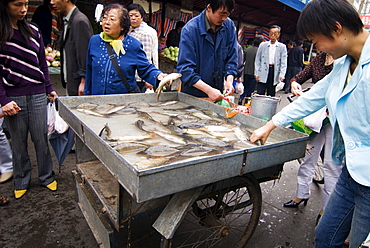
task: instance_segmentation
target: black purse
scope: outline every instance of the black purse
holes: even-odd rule
[[[121,68],[120,68],[116,59],[116,55],[115,55],[111,46],[108,42],[105,43],[108,53],[109,57],[116,71],[122,82],[125,86],[129,93],[139,93],[141,92],[138,86],[137,85],[135,89],[131,89],[131,87],[126,78]]]

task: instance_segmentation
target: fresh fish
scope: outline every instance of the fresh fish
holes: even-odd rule
[[[193,106],[184,106],[186,107],[174,108],[163,108],[163,110],[168,111],[178,111],[191,110],[196,108]]]
[[[106,140],[112,141],[116,141],[133,142],[141,141],[155,137],[155,133],[150,133],[152,134],[136,135],[128,135],[117,137],[108,137],[108,139]]]
[[[205,125],[204,121],[195,121],[197,122],[192,122],[184,123],[178,126],[179,128],[184,129],[195,129],[200,128],[205,126]]]
[[[198,110],[194,111],[192,111],[191,114],[196,117],[200,119],[207,120],[213,119],[211,117]]]
[[[169,159],[165,158],[149,158],[141,157],[139,162],[132,164],[135,166],[137,166],[138,170],[143,170],[151,168],[158,167],[166,163]]]
[[[115,113],[127,107],[128,106],[122,105],[118,105],[114,107],[107,111],[106,114],[109,114],[107,115]]]
[[[167,156],[172,155],[179,152],[179,150],[175,148],[168,146],[162,145],[158,145],[156,146],[152,146],[145,150],[145,153],[151,156],[156,157],[163,157]]]
[[[99,104],[89,103],[84,103],[80,104],[75,108],[80,109],[87,109],[91,110],[95,109],[98,105]]]
[[[125,107],[120,110],[116,111],[116,114],[133,114],[137,112],[137,111],[136,107],[132,106],[127,106]]]
[[[164,102],[157,105],[160,106],[167,106],[171,105],[176,104],[179,102],[177,101],[166,101],[168,102]]]
[[[157,101],[159,101],[159,98],[164,86],[171,85],[173,81],[181,77],[182,75],[178,73],[172,73],[167,75],[160,81],[160,82],[156,90],[157,95],[156,96]]]
[[[233,130],[234,134],[237,138],[237,139],[241,141],[245,141],[249,139],[250,135],[249,135],[245,132],[238,126],[236,127],[234,127]]]
[[[233,147],[237,149],[245,149],[259,146],[253,143],[248,140],[239,140],[233,143]]]
[[[108,125],[108,123],[106,123],[99,133],[99,137],[100,137],[105,140],[109,138],[110,137],[112,132],[111,131],[111,130]]]
[[[207,132],[211,133],[218,132],[233,132],[233,131],[229,126],[215,125],[206,125],[203,127]]]
[[[174,143],[185,145],[187,144],[187,141],[186,141],[182,138],[176,135],[172,135],[172,134],[159,131],[157,131],[154,133],[161,137],[165,139]]]
[[[143,151],[148,148],[148,146],[140,143],[121,142],[120,142],[116,146],[112,147],[115,148],[113,149],[120,153],[125,153],[138,152]]]
[[[137,111],[138,117],[146,119],[151,121],[156,122],[150,114],[146,112],[141,111]]]
[[[115,107],[117,107],[113,104],[103,104],[99,105],[93,110],[99,113],[104,115],[108,115],[110,110],[114,108]]]
[[[182,152],[180,155],[183,156],[192,157],[201,156],[206,154],[212,151],[213,151],[213,149],[202,145],[198,145]]]
[[[199,118],[194,116],[194,115],[185,114],[182,114],[178,115],[175,117],[182,121],[187,121],[189,122],[194,121],[198,121],[199,119]]]
[[[176,126],[175,122],[171,116],[168,121],[168,123],[165,127],[169,129],[171,132],[177,135],[180,135],[181,136],[185,134],[185,131],[182,129]]]
[[[215,138],[209,137],[201,137],[203,138],[198,138],[197,140],[208,146],[219,147],[225,147],[229,146],[229,144],[225,142]]]
[[[90,115],[101,117],[107,117],[109,116],[105,115],[99,113],[92,110],[87,109],[83,109],[77,108],[77,111]]]

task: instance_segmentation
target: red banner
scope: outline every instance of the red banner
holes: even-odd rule
[[[360,17],[365,27],[370,27],[370,16],[368,15],[360,15]]]

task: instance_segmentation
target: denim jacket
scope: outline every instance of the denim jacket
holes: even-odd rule
[[[326,105],[328,106],[330,122],[333,127],[333,146],[332,157],[334,162],[339,165],[345,160],[347,168],[352,178],[359,184],[370,187],[370,103],[368,100],[370,96],[370,35],[362,50],[360,59],[358,65],[347,84],[346,84],[348,73],[352,59],[348,54],[336,60],[332,72],[317,83],[308,91],[273,117],[274,124],[278,126],[283,126],[314,112]]]

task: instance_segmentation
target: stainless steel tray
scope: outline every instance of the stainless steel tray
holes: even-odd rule
[[[87,102],[99,104],[109,103],[114,104],[124,104],[145,102],[156,103],[155,94],[125,94],[123,95],[83,96],[73,97],[59,97],[59,112],[61,116],[70,126],[83,142],[92,152],[108,169],[119,182],[137,202],[142,202],[168,195],[218,181],[265,168],[299,158],[304,156],[308,136],[287,128],[276,128],[270,135],[271,144],[240,150],[232,151],[221,154],[177,162],[146,170],[139,171],[122,156],[107,144],[103,139],[98,136],[99,129],[108,121],[104,118],[83,116],[83,118],[73,110],[77,105]],[[161,101],[180,101],[201,109],[207,109],[224,116],[225,108],[215,104],[183,93],[170,92],[161,94]],[[239,113],[234,118],[249,129],[253,130],[265,124],[265,121],[254,117]],[[125,128],[125,123],[122,123],[122,128]]]

